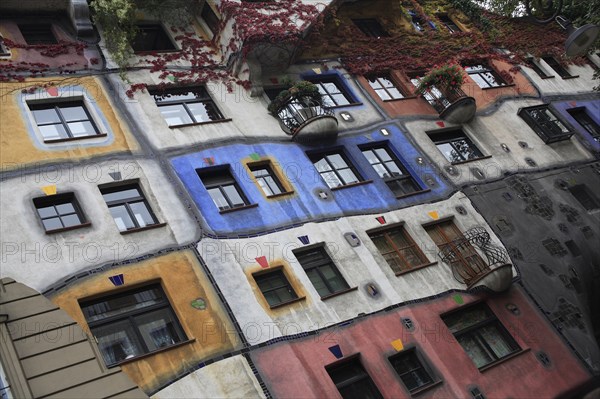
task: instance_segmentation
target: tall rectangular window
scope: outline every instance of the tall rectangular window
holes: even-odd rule
[[[28,106],[32,113],[39,130],[45,142],[60,141],[75,139],[90,138],[102,136],[85,106],[83,101],[79,100],[75,101],[46,102],[42,103],[28,103]]]
[[[254,278],[259,288],[270,307],[274,307],[293,301],[298,298],[296,293],[286,277],[282,269],[276,269],[265,272],[261,272],[253,275]]]
[[[408,195],[422,190],[420,186],[394,154],[385,144],[376,144],[378,145],[361,146],[361,151],[373,168],[397,197]]]
[[[81,307],[91,332],[95,337],[105,362],[109,366],[114,365],[122,361],[165,348],[186,340],[186,336],[178,321],[160,284],[156,284],[92,300],[81,302]]]
[[[341,187],[347,185],[360,182],[362,179],[354,167],[348,160],[343,152],[341,151],[333,151],[325,153],[309,154],[308,156],[313,163],[316,169],[327,185],[331,188]]]
[[[444,322],[468,355],[478,368],[484,367],[510,355],[521,349],[509,333],[492,312],[486,304],[481,303],[443,316],[442,318]]]
[[[349,286],[336,267],[323,246],[315,246],[317,247],[303,248],[293,250],[293,252],[315,288],[322,298],[349,289]]]
[[[304,79],[315,84],[322,96],[324,107],[335,107],[348,105],[356,102],[350,93],[344,87],[337,77],[317,77],[311,76]]]
[[[436,16],[448,31],[452,34],[458,33],[462,31],[454,21],[446,14],[436,14]]]
[[[201,11],[201,16],[203,20],[204,20],[211,31],[212,34],[215,35],[218,33],[220,21],[219,19],[208,3],[206,1]]]
[[[327,371],[343,399],[383,399],[382,395],[369,375],[362,365],[358,356],[339,364],[326,367]]]
[[[118,228],[122,232],[142,228],[159,224],[138,184],[130,184],[111,187],[101,188],[100,190],[114,220]]]
[[[381,75],[374,75],[367,77],[370,86],[374,90],[381,100],[386,101],[400,99],[404,98],[403,94],[398,87],[393,81],[389,74],[383,74]]]
[[[136,36],[131,44],[131,46],[135,52],[164,51],[176,50],[176,46],[166,32],[161,24],[138,24]]]
[[[570,192],[585,209],[589,211],[597,209],[600,209],[600,204],[599,202],[585,184],[581,184],[569,187]]]
[[[52,26],[49,24],[45,24],[18,24],[19,29],[27,44],[30,45],[40,45],[57,44],[58,42],[52,30]]]
[[[175,126],[197,124],[213,121],[223,120],[224,118],[204,86],[162,90],[154,90],[150,92],[153,96],[157,106],[161,114],[169,126]]]
[[[544,56],[546,57],[542,57],[542,58],[554,71],[560,75],[563,79],[566,78],[574,77],[569,73],[567,69],[565,69],[554,57],[548,56]]]
[[[568,109],[567,111],[576,121],[580,125],[590,134],[595,141],[600,142],[600,125],[596,121],[592,119],[588,112],[586,107],[578,107],[576,108]]]
[[[456,130],[439,132],[428,132],[430,139],[434,142],[436,146],[448,161],[452,163],[459,163],[480,158],[484,156],[471,140],[460,128]]]
[[[399,226],[387,230],[372,232],[367,232],[379,251],[393,271],[398,274],[423,266],[429,263],[427,258],[403,227]]]
[[[262,163],[250,164],[248,165],[250,170],[255,178],[259,186],[265,195],[268,197],[280,194],[287,192],[286,191],[271,167],[270,163]]]
[[[390,357],[389,360],[392,366],[410,393],[415,393],[427,387],[432,385],[436,382],[432,373],[427,364],[422,361],[418,355],[416,349],[412,348],[410,349],[406,349]]]
[[[550,107],[546,104],[538,106],[523,108],[518,111],[518,115],[525,120],[525,121],[545,143],[549,144],[550,143],[569,139],[573,134],[557,117],[549,108]]]
[[[216,169],[212,168],[197,171],[201,180],[213,201],[220,211],[241,207],[249,205],[249,203],[232,174],[228,167],[221,167]]]
[[[479,87],[483,88],[487,88],[505,86],[506,82],[502,78],[493,68],[486,64],[479,64],[473,65],[465,66],[465,71],[468,73],[469,77],[475,81]]]

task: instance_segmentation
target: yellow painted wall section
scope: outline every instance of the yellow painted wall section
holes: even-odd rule
[[[132,151],[137,149],[138,145],[125,124],[119,117],[113,108],[114,105],[104,87],[96,77],[73,77],[52,80],[58,88],[76,85],[83,88],[91,101],[95,103],[105,119],[114,135],[112,142],[108,144],[101,144],[90,146],[88,140],[72,141],[65,143],[60,143],[60,147],[69,149],[52,150],[53,143],[45,146],[49,149],[37,148],[27,127],[26,116],[21,109],[23,90],[37,85],[41,86],[51,81],[47,79],[31,79],[24,82],[7,82],[0,83],[0,161],[4,170],[16,169],[32,163],[36,164],[57,161],[89,158],[99,155]]]
[[[78,301],[93,296],[103,296],[126,290],[148,283],[160,281],[163,289],[184,331],[191,342],[158,351],[152,354],[128,360],[120,364],[123,371],[146,392],[151,392],[169,383],[180,373],[205,359],[233,350],[241,345],[227,314],[208,280],[204,275],[198,261],[190,251],[181,251],[138,263],[124,266],[91,277],[62,291],[50,299],[69,314],[89,333],[86,321]],[[124,285],[115,288],[108,277],[123,273]],[[192,307],[191,302],[200,297],[206,301],[206,309],[200,310]]]

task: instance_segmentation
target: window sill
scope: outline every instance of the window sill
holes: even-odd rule
[[[140,56],[151,55],[154,53],[173,53],[182,52],[182,49],[178,49],[177,48],[173,49],[155,50],[136,51],[132,52],[137,56]]]
[[[293,190],[291,191],[283,192],[281,193],[268,196],[265,197],[268,199],[275,199],[286,196],[294,194],[296,192]]]
[[[226,118],[224,119],[213,120],[194,123],[183,124],[175,125],[169,125],[169,129],[181,128],[194,126],[205,125],[218,123],[229,122],[233,120],[230,118]]]
[[[504,84],[504,85],[488,87],[484,88],[481,88],[481,90],[485,90],[485,91],[489,90],[505,88],[515,87],[517,85],[513,84]]]
[[[464,164],[481,160],[488,159],[492,157],[491,155],[487,155],[489,156],[485,156],[467,160],[455,162],[451,162],[451,165],[460,165]]]
[[[321,297],[321,300],[324,301],[337,296],[345,294],[349,292],[355,291],[359,288],[357,287],[353,287],[351,288],[350,288],[340,291],[324,296]]]
[[[258,204],[256,203],[252,204],[231,208],[219,211],[220,214],[224,214],[237,211],[243,210],[251,208],[258,207]]]
[[[428,188],[423,190],[413,192],[408,194],[401,195],[394,197],[397,199],[402,199],[413,196],[431,191],[432,190]]]
[[[158,349],[154,351],[143,354],[127,359],[125,359],[112,365],[108,366],[109,368],[114,367],[120,366],[126,364],[160,353],[176,348],[186,345],[194,343],[197,339],[193,338],[185,341],[179,342],[170,346]]]
[[[44,140],[44,143],[49,143],[47,144],[53,143],[66,142],[83,140],[97,138],[101,138],[106,137],[109,135],[106,133],[102,133],[98,134],[92,135],[77,137],[73,137],[57,139],[48,140]]]
[[[68,227],[58,229],[48,230],[44,232],[47,234],[52,234],[70,231],[85,227],[87,227],[91,226],[91,222],[86,222],[79,225]]]
[[[561,76],[562,79],[565,80],[577,78],[579,78],[579,75],[574,75],[572,76]]]
[[[507,361],[530,351],[530,350],[531,349],[527,348],[526,349],[522,349],[495,361],[480,368],[479,369],[480,372],[483,372],[495,367]]]
[[[138,232],[166,226],[167,223],[155,223],[157,224],[148,225],[144,227],[135,228],[122,231],[120,231],[121,235],[125,235]]]
[[[361,102],[353,102],[355,103],[351,103],[343,105],[339,105],[327,107],[325,108],[329,109],[341,109],[341,108],[354,106],[363,105],[363,103]]]
[[[334,191],[342,189],[347,188],[368,184],[373,182],[373,180],[365,180],[363,181],[362,181],[345,185],[330,188],[331,191]]]
[[[414,395],[418,395],[422,393],[438,386],[442,384],[443,382],[442,380],[438,380],[424,387],[422,387],[413,391],[410,391],[410,394],[414,396]]]
[[[541,76],[537,75],[542,79],[552,79],[556,77],[553,75],[545,76]]]
[[[283,307],[297,302],[303,301],[307,298],[305,296],[301,296],[303,297],[299,297],[276,305],[271,306],[270,304],[270,309],[275,309]]]
[[[430,266],[437,265],[438,263],[439,262],[435,261],[433,262],[432,262],[414,267],[413,267],[409,269],[398,272],[395,273],[395,276],[399,276],[408,274],[414,271],[415,271],[426,268]]]
[[[406,96],[402,98],[396,99],[380,100],[383,101],[384,103],[393,102],[407,100],[416,99],[419,97],[414,95],[412,96]]]

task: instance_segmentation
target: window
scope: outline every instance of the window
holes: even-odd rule
[[[451,34],[457,33],[462,31],[454,21],[446,14],[437,14],[436,16]]]
[[[37,212],[47,233],[62,231],[91,225],[86,220],[75,196],[73,193],[65,193],[32,199],[37,211]]]
[[[362,31],[364,35],[377,38],[382,37],[388,37],[389,35],[382,27],[380,23],[375,19],[352,19],[353,23]]]
[[[479,64],[477,65],[465,66],[465,71],[468,73],[469,77],[475,81],[479,87],[483,88],[498,87],[506,85],[505,81],[488,65],[484,64]]]
[[[422,93],[422,97],[434,108],[439,112],[441,112],[451,105],[451,103],[439,89],[435,86],[432,86],[428,89]],[[413,73],[410,79],[414,87],[418,87],[422,79],[422,77],[415,76],[418,74]]]
[[[426,363],[422,362],[415,348],[410,349],[406,349],[399,353],[389,358],[390,363],[410,393],[413,393],[434,383],[433,373],[428,368]]]
[[[58,141],[62,141],[74,139],[91,138],[104,136],[107,134],[100,134],[93,120],[85,106],[83,101],[79,100],[78,101],[39,103],[28,103],[29,108],[45,142]]]
[[[373,168],[386,183],[392,192],[398,197],[408,195],[417,192],[422,191],[420,186],[388,147],[382,144],[375,146],[360,147],[362,152]]]
[[[594,141],[600,142],[600,125],[595,121],[591,117],[587,111],[586,107],[579,107],[575,108],[569,109],[566,111],[574,118],[576,122],[584,128],[592,137]]]
[[[26,44],[31,45],[36,45],[57,44],[58,42],[53,32],[50,24],[19,24],[18,26],[20,31],[22,35],[25,40]]]
[[[422,18],[416,11],[412,10],[408,10],[408,14],[409,14],[411,18],[411,22],[416,31],[420,32],[424,32],[425,30],[424,24],[425,26],[425,24]]]
[[[585,209],[589,211],[597,209],[600,209],[600,204],[585,184],[581,184],[573,186],[569,187],[570,192]]]
[[[385,73],[385,75],[374,76],[366,77],[371,87],[383,101],[389,100],[393,100],[400,99],[404,98],[404,96],[397,86],[394,83],[389,75]]]
[[[323,246],[316,246],[314,247],[297,249],[292,251],[305,271],[311,282],[321,297],[322,298],[329,296],[336,293],[345,291],[349,289],[347,282],[343,278]]]
[[[201,12],[201,16],[211,31],[212,34],[215,35],[218,33],[219,27],[219,23],[220,23],[219,19],[210,6],[206,1]]]
[[[153,96],[161,114],[169,126],[176,126],[196,124],[224,119],[205,87],[194,87],[190,88],[181,88],[150,92]]]
[[[478,368],[482,368],[511,354],[520,350],[518,345],[492,312],[485,303],[483,303],[458,311],[442,317],[444,322],[460,344]]]
[[[518,113],[545,143],[550,143],[569,139],[573,134],[555,115],[550,109],[548,105],[539,106],[524,108],[520,109]]]
[[[164,29],[161,24],[139,24],[137,27],[137,32],[135,37],[131,46],[135,52],[164,51],[176,50],[174,43]]]
[[[0,36],[0,57],[6,56],[10,56],[11,55],[10,51],[6,46],[4,42],[4,40],[2,36]]]
[[[286,191],[271,167],[270,163],[257,163],[255,164],[248,164],[249,168],[256,180],[258,184],[263,192],[267,197],[285,193]]]
[[[466,135],[461,129],[448,131],[438,133],[434,132],[428,134],[431,139],[449,162],[458,163],[483,157],[482,153]]]
[[[249,203],[231,173],[228,166],[216,168],[210,168],[203,170],[198,170],[198,174],[202,182],[207,190],[213,201],[220,211],[247,206]]]
[[[554,76],[549,75],[543,67],[532,57],[526,59],[527,65],[535,71],[540,77],[544,79],[547,78],[551,78]]]
[[[310,159],[313,163],[316,169],[328,186],[331,188],[341,187],[347,185],[360,182],[361,178],[349,162],[341,151],[332,151],[332,152],[313,154],[308,155]]]
[[[360,398],[373,399],[382,399],[383,397],[375,384],[367,372],[362,365],[357,356],[338,364],[325,367],[327,371],[343,399],[349,399]]]
[[[542,57],[542,59],[557,73],[564,79],[564,78],[568,78],[575,77],[570,74],[555,58],[550,56]]]
[[[81,307],[89,327],[97,342],[105,362],[108,366],[115,365],[119,362],[174,345],[187,339],[160,285],[157,284],[93,300],[82,302]]]
[[[131,184],[127,185],[121,185],[112,187],[100,188],[103,197],[118,228],[121,232],[138,229],[158,224],[157,220],[147,202],[138,184]]]
[[[349,105],[355,102],[351,95],[345,90],[336,77],[322,78],[307,77],[306,80],[310,81],[316,85],[323,99],[323,105],[326,107],[333,107]]]
[[[369,236],[394,273],[399,274],[424,265],[429,263],[427,258],[404,228],[400,226],[382,231],[368,232]]]
[[[296,293],[290,284],[282,269],[271,270],[271,271],[254,274],[253,276],[259,288],[270,307],[274,307],[293,301],[298,298]]]

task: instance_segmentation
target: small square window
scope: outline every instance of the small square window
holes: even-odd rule
[[[348,290],[349,286],[338,270],[334,263],[323,246],[317,246],[313,247],[297,249],[292,251],[309,278],[311,282],[321,297],[324,298],[336,293]]]
[[[398,197],[408,195],[422,190],[420,186],[386,144],[377,144],[375,145],[361,146],[360,149],[373,168],[386,183],[392,192]]]
[[[176,126],[198,124],[206,122],[224,120],[223,116],[210,96],[205,87],[191,87],[163,90],[153,90],[150,92],[153,96],[161,114],[169,126]]]
[[[431,385],[436,382],[433,374],[426,363],[422,361],[415,348],[410,349],[406,349],[399,353],[390,357],[388,359],[396,372],[409,392],[413,393]]]
[[[78,139],[105,136],[105,134],[101,134],[85,106],[83,101],[79,100],[77,101],[67,101],[43,103],[28,103],[28,106],[32,113],[39,130],[45,142],[62,141]]]
[[[462,347],[478,368],[482,368],[521,350],[519,346],[513,338],[484,302],[443,316],[442,319]]]
[[[480,158],[484,156],[471,140],[461,129],[455,130],[440,132],[427,132],[430,138],[448,161],[452,163],[459,163]]]
[[[446,14],[437,14],[436,16],[445,27],[450,33],[451,34],[462,32],[462,28],[461,30],[456,23]]]
[[[487,64],[478,64],[476,65],[471,65],[465,66],[465,71],[468,73],[469,77],[475,81],[479,87],[483,88],[487,88],[505,86],[506,82],[502,79],[498,73]]]
[[[382,231],[372,232],[368,232],[369,236],[381,254],[395,273],[399,274],[424,265],[429,263],[427,258],[404,228],[400,226]]]
[[[271,166],[270,162],[261,162],[259,163],[253,163],[248,165],[250,170],[264,194],[268,197],[285,193],[286,190],[273,170]]]
[[[558,141],[567,140],[574,134],[562,123],[550,109],[548,105],[540,105],[542,106],[537,106],[519,109],[518,113],[525,121],[546,144]]]
[[[313,163],[316,169],[327,185],[331,188],[336,188],[360,182],[362,179],[353,166],[348,160],[343,152],[340,150],[338,151],[332,151],[324,153],[308,154],[308,156]]]
[[[213,201],[220,211],[247,206],[249,203],[229,169],[229,165],[216,168],[211,168],[196,170],[199,176]]]
[[[574,77],[569,73],[567,69],[565,69],[554,57],[548,56],[542,57],[542,58],[554,71],[560,75],[563,79],[566,78]]]
[[[32,199],[38,214],[47,233],[51,233],[73,229],[90,225],[90,223],[86,221],[81,208],[73,192],[43,197]]]
[[[276,307],[299,298],[286,277],[283,269],[276,269],[266,272],[261,272],[253,275],[254,278],[259,288],[270,307]]]
[[[19,29],[21,33],[25,40],[26,44],[31,45],[38,45],[57,44],[58,42],[52,30],[51,24],[18,24]]]
[[[96,340],[101,353],[107,366],[113,366],[125,360],[133,358],[165,348],[187,340],[186,336],[161,286],[156,284],[84,302],[80,304],[89,327]]]
[[[600,209],[600,204],[585,184],[579,184],[568,188],[570,192],[585,209],[589,211]]]
[[[381,75],[373,76],[366,77],[371,87],[383,101],[401,99],[405,97],[398,86],[393,81],[389,74],[385,74]]]
[[[361,30],[363,34],[367,36],[376,38],[383,37],[389,37],[389,34],[385,31],[377,19],[352,19],[352,22]]]
[[[367,398],[372,399],[383,399],[382,395],[369,375],[362,365],[358,356],[352,358],[341,363],[326,367],[327,372],[334,383],[343,399]]]
[[[306,77],[305,79],[315,84],[322,96],[324,107],[340,107],[356,103],[355,99],[352,96],[344,87],[337,77],[314,77]]]
[[[566,111],[574,118],[576,122],[584,128],[592,137],[595,142],[600,142],[600,126],[589,114],[586,107],[579,107],[575,108],[569,109]]]
[[[103,197],[118,228],[121,232],[143,228],[158,224],[157,220],[146,200],[138,184],[130,184],[126,185],[120,185],[112,187],[100,188]]]
[[[218,33],[220,21],[219,19],[208,3],[209,2],[205,2],[201,12],[201,16],[211,31],[212,34],[215,35]]]
[[[137,24],[137,32],[131,46],[135,52],[166,51],[176,50],[177,49],[173,42],[161,24]]]

